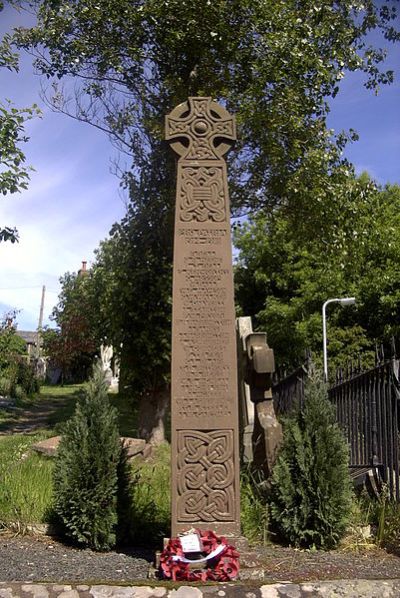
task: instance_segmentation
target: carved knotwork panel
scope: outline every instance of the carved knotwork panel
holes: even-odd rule
[[[223,180],[223,170],[222,166],[205,166],[193,167],[191,166],[182,168],[182,175],[180,183],[179,200],[179,219],[183,222],[189,222],[193,221],[204,222],[208,221],[217,222],[223,222],[226,218],[226,205]]]
[[[191,97],[188,101],[178,106],[166,118],[166,139],[171,142],[172,149],[186,160],[219,160],[230,148],[236,137],[235,120],[225,109],[210,98]]]
[[[178,522],[202,522],[235,521],[234,462],[234,435],[233,430],[199,431],[192,430],[179,430],[178,435],[177,478],[177,518]]]

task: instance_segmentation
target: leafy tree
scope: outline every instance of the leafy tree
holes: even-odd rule
[[[0,325],[0,394],[18,399],[22,399],[27,395],[31,395],[39,390],[39,382],[33,369],[27,359],[26,343],[16,332],[15,320],[17,313],[16,311],[11,311],[3,315]]]
[[[165,173],[170,172],[164,164],[167,160],[173,163],[172,158],[161,146],[157,153],[154,149],[153,159],[143,171],[139,191],[130,190],[137,198],[136,207],[132,202],[128,207],[126,216],[112,228],[110,238],[100,245],[91,274],[93,283],[92,296],[99,304],[102,333],[120,353],[121,363],[120,389],[131,392],[140,399],[138,426],[139,435],[157,445],[165,439],[164,422],[169,403],[170,335],[171,321],[171,299],[172,226],[173,212],[170,208],[174,194],[174,189]],[[132,187],[137,185],[128,174],[125,181]]]
[[[129,192],[129,207],[125,219],[112,230],[111,238],[100,247],[94,277],[102,291],[100,309],[113,346],[119,348],[123,328],[121,373],[156,396],[164,397],[168,388],[169,316],[170,312],[172,215],[175,169],[173,160],[162,143],[164,115],[190,95],[209,95],[222,102],[237,116],[240,141],[230,169],[232,204],[239,210],[285,210],[291,220],[301,222],[302,233],[312,234],[315,217],[327,230],[334,215],[335,199],[341,186],[346,182],[352,169],[340,155],[346,141],[356,137],[352,131],[333,137],[325,125],[329,98],[337,94],[346,69],[365,71],[368,86],[374,88],[393,79],[393,73],[378,70],[385,52],[366,46],[365,34],[381,27],[387,40],[395,41],[399,37],[392,25],[397,15],[394,1],[383,7],[371,0],[325,3],[266,0],[168,0],[74,1],[35,0],[31,2],[38,19],[37,26],[15,33],[18,45],[36,53],[36,68],[51,81],[48,100],[53,107],[108,132],[117,147],[132,157],[131,170],[122,173],[121,185]],[[145,392],[143,405],[150,404]],[[77,93],[72,92],[71,77]]]
[[[58,450],[54,473],[54,508],[62,523],[66,535],[80,545],[98,550],[106,550],[114,547],[116,539],[118,482],[118,470],[121,459],[122,449],[118,431],[116,410],[109,405],[104,375],[98,366],[88,386],[84,400],[78,403],[74,415],[67,423]]]
[[[62,288],[57,306],[53,309],[52,318],[58,325],[57,330],[48,330],[43,333],[45,351],[54,365],[61,368],[63,381],[66,377],[82,379],[86,378],[88,370],[91,366],[95,353],[99,351],[100,342],[96,334],[95,322],[96,314],[91,301],[86,277],[76,274],[66,273],[60,280]]]
[[[284,430],[284,440],[272,475],[271,486],[270,513],[271,521],[282,538],[293,545],[328,549],[334,547],[345,532],[351,512],[352,496],[351,483],[348,471],[348,448],[335,419],[333,408],[328,399],[326,386],[321,377],[314,373],[306,385],[304,407],[287,420]]]
[[[26,353],[26,342],[16,334],[15,320],[17,313],[16,311],[10,311],[3,315],[0,325],[0,368],[7,366],[12,358],[18,355],[22,355]]]
[[[10,101],[6,100],[0,103],[0,193],[4,195],[11,194],[27,189],[29,178],[29,173],[31,169],[25,165],[25,156],[20,146],[29,140],[24,131],[24,122],[41,113],[35,103],[31,108],[16,108]],[[0,42],[0,66],[9,70],[18,71],[18,55],[12,50],[11,37],[8,33]],[[18,240],[18,234],[16,228],[5,226],[0,226],[0,241],[9,241],[13,243]],[[2,2],[0,3],[0,14],[4,7]]]
[[[296,366],[307,348],[321,356],[322,346],[322,332],[321,313],[322,305],[328,298],[356,295],[358,305],[347,309],[331,306],[329,317],[330,360],[334,366],[365,350],[368,363],[376,340],[385,340],[398,333],[399,302],[398,287],[400,282],[396,264],[400,258],[400,246],[396,224],[399,218],[399,187],[395,185],[378,189],[366,174],[348,183],[337,198],[336,219],[331,221],[331,231],[326,231],[315,222],[315,234],[313,239],[303,238],[290,220],[278,212],[272,219],[261,214],[240,227],[235,234],[235,241],[240,251],[236,271],[237,299],[243,314],[254,316],[256,325],[268,331],[269,341],[274,348],[281,365]]]
[[[110,0],[68,2],[48,0],[31,1],[38,19],[37,27],[19,31],[16,38],[19,45],[37,53],[36,68],[53,81],[56,88],[48,99],[58,110],[69,111],[78,119],[89,122],[110,133],[116,144],[133,157],[133,169],[130,174],[138,185],[150,155],[157,153],[165,114],[189,95],[210,95],[224,102],[236,114],[240,128],[240,143],[235,173],[232,178],[233,200],[236,205],[254,207],[288,204],[303,208],[309,203],[309,189],[319,193],[314,202],[331,199],[337,181],[331,176],[339,165],[349,166],[339,156],[345,140],[344,134],[333,141],[324,121],[329,108],[326,98],[337,95],[345,69],[366,71],[368,86],[374,88],[393,79],[393,72],[380,72],[378,67],[385,57],[385,51],[367,46],[365,34],[379,27],[388,41],[399,40],[399,35],[392,25],[396,18],[396,2],[379,3],[349,0],[334,4],[308,2],[300,5],[293,0],[217,0],[205,3],[201,0],[122,0],[116,4]],[[76,100],[67,89],[57,86],[58,80],[69,76],[81,82]],[[135,204],[138,198],[134,195],[130,197]]]

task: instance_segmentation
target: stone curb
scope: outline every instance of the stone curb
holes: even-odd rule
[[[400,596],[400,578],[391,580],[343,580],[316,582],[306,582],[298,584],[285,582],[267,585],[254,585],[238,583],[221,584],[205,586],[184,585],[173,588],[160,585],[155,586],[147,585],[138,586],[96,585],[86,585],[82,584],[70,585],[58,584],[16,583],[0,582],[0,598],[203,598],[267,598],[312,598],[320,596],[326,598],[342,597],[355,598],[393,598]]]

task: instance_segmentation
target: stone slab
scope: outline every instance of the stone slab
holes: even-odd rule
[[[178,156],[174,244],[172,331],[171,406],[172,466],[172,537],[193,527],[205,530],[211,529],[219,535],[240,535],[239,461],[237,377],[237,366],[229,201],[227,179],[227,168],[224,156],[236,139],[235,120],[223,107],[206,97],[192,97],[172,111],[166,118],[166,138]]]
[[[138,457],[147,458],[151,455],[152,447],[143,439],[128,437],[121,437],[121,440],[126,448],[127,449],[128,459],[132,459]],[[61,436],[55,436],[32,445],[33,450],[48,457],[53,457],[55,456],[60,442]]]
[[[55,436],[33,444],[31,448],[35,451],[48,457],[54,457],[56,454],[61,438],[61,436]]]

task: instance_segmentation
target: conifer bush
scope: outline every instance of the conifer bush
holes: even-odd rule
[[[119,491],[118,472],[123,454],[117,423],[117,411],[109,404],[104,376],[100,367],[96,367],[92,378],[88,384],[84,398],[77,405],[74,415],[67,423],[59,445],[54,474],[54,510],[61,522],[65,535],[71,540],[83,546],[98,550],[107,550],[113,547],[116,541],[117,513],[117,498]]]
[[[348,446],[335,420],[333,407],[328,399],[326,385],[319,374],[313,373],[306,384],[304,407],[296,411],[286,422],[284,429],[284,440],[271,478],[270,516],[273,527],[281,538],[295,546],[312,547],[327,549],[334,547],[345,532],[350,516],[352,504],[352,491],[348,468]]]

